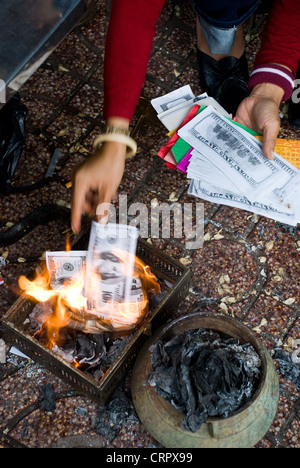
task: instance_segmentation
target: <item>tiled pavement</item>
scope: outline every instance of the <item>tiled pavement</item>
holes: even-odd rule
[[[180,314],[189,313],[199,303],[204,311],[222,311],[246,323],[255,333],[270,352],[278,346],[291,355],[300,333],[300,294],[299,263],[300,235],[299,228],[291,228],[271,220],[236,209],[204,202],[206,225],[205,230],[206,236],[203,248],[192,252],[186,250],[184,239],[152,239],[153,244],[175,258],[188,264],[192,272],[192,284],[187,298],[180,306]],[[69,204],[71,191],[65,185],[70,179],[71,167],[88,157],[94,137],[100,132],[103,125],[101,114],[103,99],[102,69],[107,16],[104,0],[97,0],[98,9],[86,23],[76,28],[60,45],[21,90],[22,99],[29,109],[26,144],[14,178],[15,185],[38,180],[47,169],[54,147],[61,148],[61,156],[54,176],[48,183],[33,191],[1,196],[0,228],[2,232],[39,206],[54,203]],[[101,436],[96,429],[99,407],[88,398],[70,393],[71,388],[37,363],[8,354],[6,364],[0,364],[0,448],[15,446],[34,448],[58,446],[63,447],[160,447],[137,419],[128,419],[120,430],[110,437]],[[195,50],[194,18],[188,0],[167,0],[160,19],[142,97],[149,99],[188,83],[196,95],[201,92],[198,83]],[[181,203],[194,201],[187,194],[187,179],[181,173],[166,168],[156,153],[167,140],[165,128],[148,118],[144,123],[137,136],[139,147],[138,155],[126,164],[126,172],[120,187],[120,193],[127,193],[129,202],[142,201],[150,207],[151,200],[165,201],[176,198]],[[30,275],[34,270],[44,250],[64,250],[67,220],[54,220],[33,230],[19,241],[0,249],[0,254],[7,257],[6,265],[0,268],[5,284],[0,287],[1,317],[17,298],[15,291],[20,274]],[[266,436],[257,444],[258,448],[286,447],[300,448],[299,391],[294,382],[284,377],[275,361],[280,381],[280,398],[276,417]],[[259,46],[261,31],[266,15],[258,14],[245,25],[249,68]],[[40,406],[41,388],[50,383],[56,395],[56,410],[46,413]],[[283,109],[281,136],[298,139],[300,135],[289,126]],[[226,303],[226,310],[220,309],[221,299],[229,295],[237,300],[233,303]],[[222,273],[230,278],[226,291],[219,286]]]

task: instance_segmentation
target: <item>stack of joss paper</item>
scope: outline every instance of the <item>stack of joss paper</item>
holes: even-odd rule
[[[169,131],[169,139],[165,146],[157,153],[166,163],[167,167],[183,171],[190,180],[188,193],[201,199],[246,210],[295,227],[300,222],[300,141],[294,140],[277,139],[274,160],[268,160],[262,152],[262,138],[256,133],[232,120],[230,115],[212,98],[204,94],[195,97],[189,85],[151,101],[161,121]]]

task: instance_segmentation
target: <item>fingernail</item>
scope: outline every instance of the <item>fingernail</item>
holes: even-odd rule
[[[270,151],[269,154],[269,158],[270,160],[274,160],[275,156],[275,152],[274,151]]]
[[[97,217],[98,223],[101,224],[107,224],[108,220],[108,214],[106,215],[101,215]]]

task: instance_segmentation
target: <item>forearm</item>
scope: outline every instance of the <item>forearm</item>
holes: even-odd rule
[[[262,37],[262,41],[260,50],[257,55],[255,63],[255,67],[259,66],[266,63],[280,64],[288,68],[295,77],[297,70],[300,57],[300,13],[299,2],[292,0],[275,0],[267,21]]]
[[[260,86],[262,91],[266,89],[274,90],[275,95],[276,99],[279,93],[281,96],[281,100],[279,104],[286,101],[291,97],[294,87],[295,77],[293,73],[286,66],[276,63],[264,63],[266,64],[256,65],[250,77],[248,85],[251,93]],[[264,83],[266,85],[270,85],[269,88],[263,87]]]
[[[107,126],[114,127],[126,130],[128,130],[130,122],[130,120],[126,118],[114,116],[108,116],[106,122],[107,122]]]
[[[254,68],[250,77],[249,84],[249,88],[251,92],[257,85],[264,83],[269,83],[282,88],[284,92],[282,98],[283,102],[289,99],[293,91],[295,78],[300,58],[300,9],[296,2],[292,0],[276,0],[270,13],[266,27],[263,34],[261,48],[256,57]]]
[[[152,49],[153,40],[156,30],[156,23],[165,0],[113,0],[110,21],[107,34],[104,67],[104,117],[107,119],[113,117],[123,118],[131,121],[144,83],[149,59]]]

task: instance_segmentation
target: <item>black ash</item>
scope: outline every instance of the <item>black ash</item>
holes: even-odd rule
[[[70,364],[74,365],[91,376],[94,380],[98,382],[109,368],[115,361],[136,333],[135,329],[124,335],[106,332],[100,333],[86,333],[75,328],[72,324],[76,327],[76,323],[73,320],[71,325],[60,328],[51,344],[52,351]],[[46,347],[49,347],[49,338],[48,334],[47,323],[54,314],[54,304],[52,300],[46,302],[36,304],[29,316],[23,324],[25,331],[36,338],[42,344]],[[149,315],[157,307],[164,297],[167,291],[163,291],[153,296],[149,297]]]
[[[210,418],[223,418],[228,417],[247,403],[254,394],[259,382],[261,373],[261,362],[259,356],[255,350],[249,343],[241,344],[238,340],[228,336],[223,335],[211,330],[199,329],[186,332],[166,342],[159,340],[150,348],[151,369],[148,379],[149,384],[155,388],[156,392],[184,414],[183,423],[183,429],[195,432]]]
[[[273,353],[273,357],[279,365],[280,371],[284,377],[288,380],[292,381],[299,390],[300,388],[300,362],[293,362],[292,358],[290,354],[285,352],[280,348],[275,348]]]
[[[44,385],[41,390],[41,409],[42,409],[47,412],[53,412],[56,408],[56,400],[54,392],[52,388],[51,384],[47,383],[49,384]]]
[[[139,420],[132,402],[131,395],[124,389],[124,385],[120,385],[116,391],[115,391],[110,400],[104,407],[101,407],[98,413],[95,426],[96,432],[100,435],[106,438],[108,442],[112,441],[117,435],[125,424],[130,423],[138,423]]]

